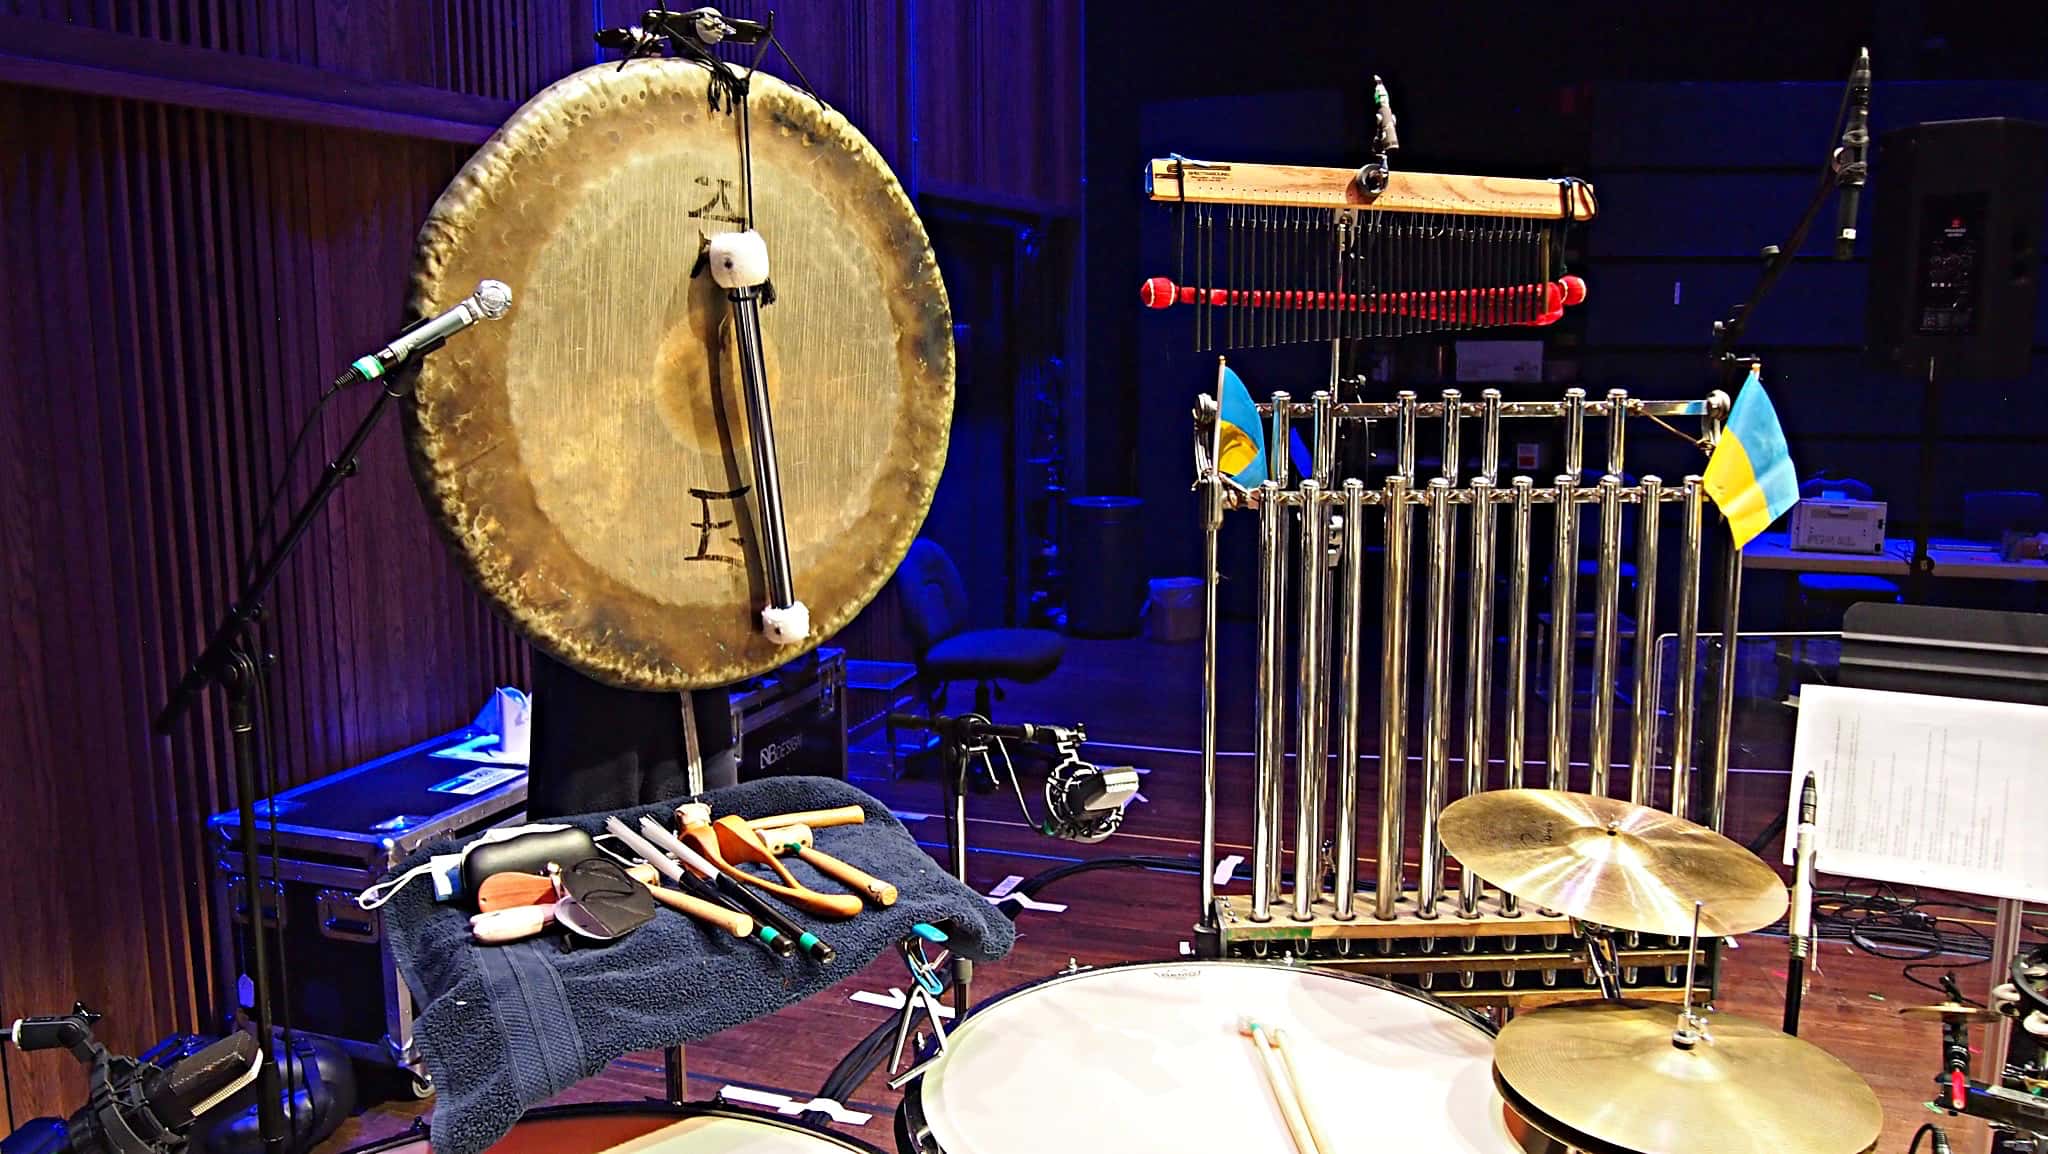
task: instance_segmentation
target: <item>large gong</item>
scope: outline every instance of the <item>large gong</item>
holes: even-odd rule
[[[919,529],[942,469],[951,415],[954,362],[949,306],[925,231],[898,182],[872,145],[838,113],[764,73],[753,77],[749,98],[755,225],[768,246],[775,300],[761,315],[795,593],[811,607],[811,632],[800,645],[777,645],[762,635],[757,614],[767,593],[750,496],[753,472],[728,302],[709,275],[693,276],[705,235],[743,229],[739,116],[708,100],[708,71],[693,63],[664,59],[600,65],[565,78],[528,101],[470,160],[435,204],[418,238],[411,305],[424,316],[452,306],[486,277],[506,281],[515,296],[509,314],[459,335],[421,367],[407,435],[422,494],[476,583],[536,644],[593,677],[623,687],[675,690],[730,684],[796,658],[845,625],[888,579]]]

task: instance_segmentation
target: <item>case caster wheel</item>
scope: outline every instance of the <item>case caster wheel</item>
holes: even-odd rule
[[[424,1073],[414,1072],[409,1074],[408,1085],[408,1091],[414,1099],[423,1101],[433,1096],[434,1092],[434,1086],[430,1076]]]

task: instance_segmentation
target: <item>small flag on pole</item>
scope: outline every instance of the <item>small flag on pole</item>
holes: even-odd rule
[[[1263,426],[1255,403],[1241,379],[1219,359],[1219,403],[1215,460],[1218,471],[1242,487],[1253,488],[1263,484],[1268,477]]]
[[[1703,475],[1703,486],[1729,522],[1733,543],[1739,550],[1799,501],[1799,482],[1777,415],[1760,381],[1760,366],[1755,366],[1739,392]]]

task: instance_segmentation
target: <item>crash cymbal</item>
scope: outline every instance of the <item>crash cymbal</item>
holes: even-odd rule
[[[1904,1017],[1938,1020],[1956,1018],[1973,1024],[1999,1020],[2001,1016],[1996,1010],[1955,1002],[1905,1007],[1898,1011]]]
[[[1618,800],[1559,791],[1512,789],[1470,795],[1449,806],[1441,815],[1440,838],[1449,852],[1484,880],[1528,903],[1601,925],[1655,934],[1687,937],[1692,931],[1695,900],[1703,904],[1699,925],[1702,936],[1719,937],[1751,931],[1773,923],[1785,913],[1789,901],[1784,883],[1765,863],[1732,840],[1676,816]]]
[[[1679,1015],[1674,1007],[1660,1004],[1595,1001],[1550,1007],[1515,1016],[1496,1038],[1496,1079],[1511,1105],[1537,1127],[1570,1147],[1666,1154],[1858,1154],[1874,1145],[1883,1124],[1880,1104],[1868,1085],[1849,1067],[1813,1045],[1761,1023],[1719,1014],[1708,1019],[1708,1039],[1684,1050],[1672,1042]]]

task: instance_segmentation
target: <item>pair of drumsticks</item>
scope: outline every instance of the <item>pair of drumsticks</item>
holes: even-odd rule
[[[1239,1032],[1249,1038],[1259,1053],[1272,1091],[1299,1154],[1332,1154],[1335,1148],[1316,1120],[1282,1031],[1267,1027],[1255,1019],[1247,1017],[1239,1020]]]

